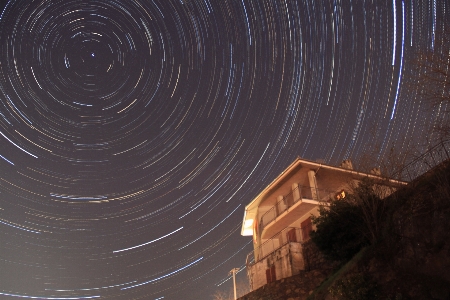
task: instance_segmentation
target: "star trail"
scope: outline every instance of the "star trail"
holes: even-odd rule
[[[425,57],[422,53],[447,54],[442,35],[450,29],[449,2],[405,0],[379,1],[307,0],[301,1],[279,0],[86,0],[11,0],[2,2],[0,20],[0,298],[12,299],[210,299],[214,291],[231,288],[230,270],[239,266],[238,281],[245,282],[245,258],[252,248],[251,239],[239,235],[245,205],[298,156],[335,165],[347,157],[356,161],[376,143],[382,145],[376,154],[380,157],[394,144],[400,149],[419,145],[445,110],[426,110],[427,104],[421,97],[416,62]]]

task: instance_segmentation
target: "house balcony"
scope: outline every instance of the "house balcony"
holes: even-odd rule
[[[273,281],[292,276],[297,274],[302,270],[308,269],[310,264],[308,254],[304,251],[309,239],[309,232],[312,227],[304,228],[288,227],[278,233],[259,247],[247,255],[246,265],[251,288],[253,290]]]
[[[334,195],[336,193],[325,190],[314,188],[307,186],[299,186],[292,190],[289,194],[279,197],[279,200],[263,214],[260,220],[259,227],[261,231],[261,238],[266,239],[280,231],[287,226],[298,220],[303,216],[319,205],[326,205]]]
[[[271,255],[276,251],[288,244],[293,243],[301,244],[309,240],[309,233],[312,229],[311,225],[304,228],[292,227],[285,228],[277,233],[247,255],[246,263],[247,267],[248,267],[262,260]]]

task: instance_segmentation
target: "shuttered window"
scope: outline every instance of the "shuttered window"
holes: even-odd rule
[[[272,265],[271,268],[267,269],[266,271],[266,275],[267,283],[270,283],[276,281],[276,278],[275,267],[276,266]]]
[[[287,231],[286,235],[287,233],[287,238],[288,242],[297,242],[297,237],[296,235],[295,228],[293,228],[288,231]]]
[[[305,241],[309,240],[310,238],[310,233],[312,229],[312,225],[311,220],[312,219],[308,218],[306,220],[301,223],[302,236],[302,240]]]

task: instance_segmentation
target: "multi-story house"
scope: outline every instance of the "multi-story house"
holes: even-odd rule
[[[360,181],[365,177],[369,177],[379,185],[393,191],[393,190],[407,183],[381,177],[378,169],[374,169],[369,173],[365,173],[354,171],[350,160],[345,160],[340,167],[331,166],[298,158],[246,206],[241,232],[242,236],[253,236],[254,249],[247,257],[247,270],[251,288],[254,290],[270,282],[295,275],[306,268],[305,257],[303,249],[304,243],[309,240],[309,232],[315,228],[311,221],[311,215],[318,216],[320,205],[326,205],[331,201],[341,199]]]

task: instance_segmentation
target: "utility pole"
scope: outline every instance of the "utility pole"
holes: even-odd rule
[[[235,276],[236,274],[239,270],[239,268],[233,268],[229,273],[229,274],[232,273],[233,277],[234,294],[234,300],[238,299],[237,298],[236,291],[236,285]]]

